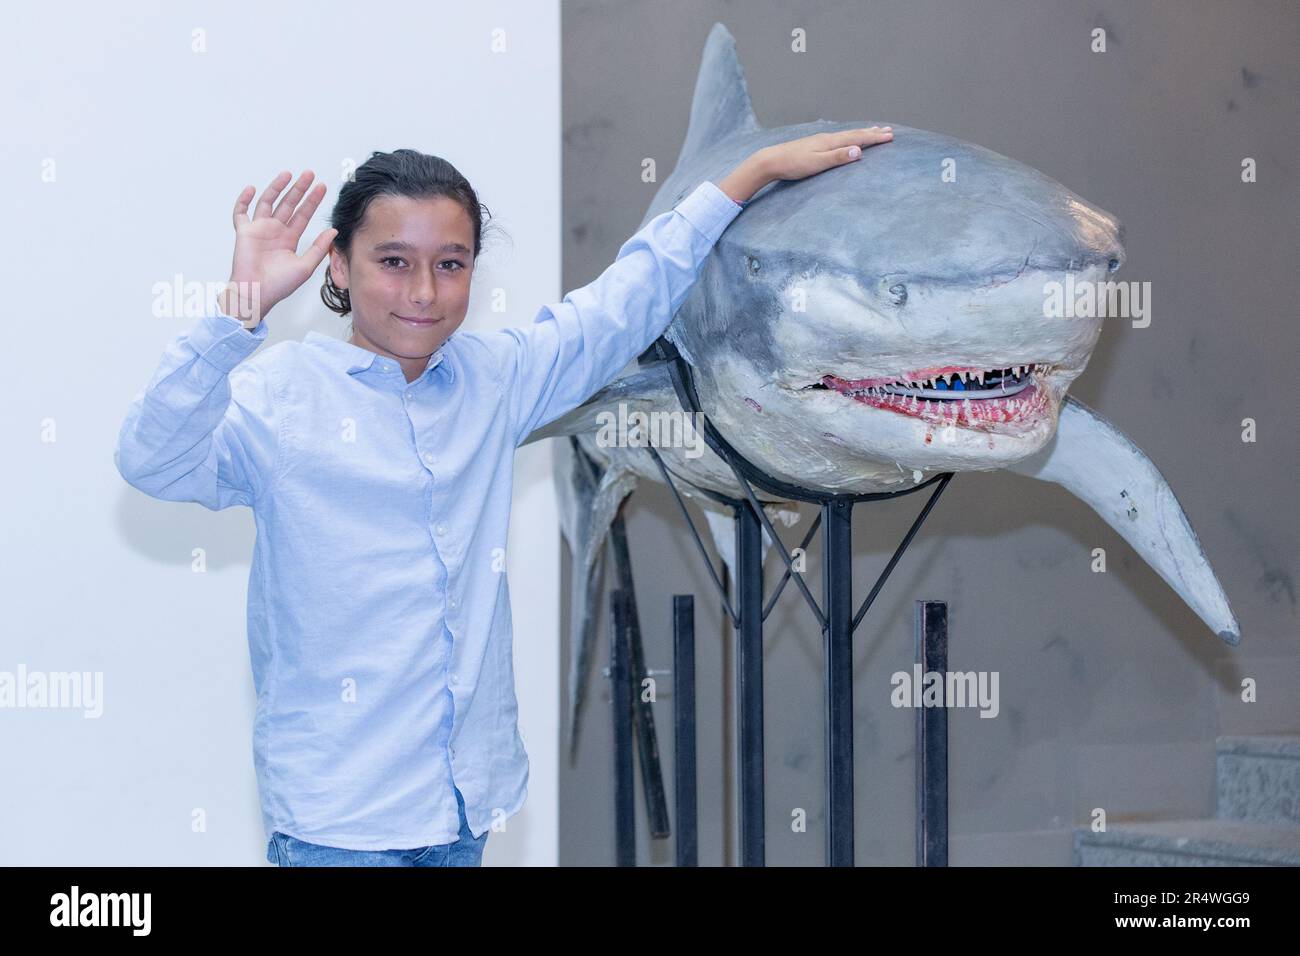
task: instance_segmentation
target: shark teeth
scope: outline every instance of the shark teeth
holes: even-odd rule
[[[1045,375],[1051,367],[1032,363],[988,370],[936,370],[928,377],[850,381],[826,374],[822,382],[808,387],[833,390],[869,406],[898,412],[932,424],[984,429],[1022,425],[1046,413],[1050,403],[1049,390],[1039,386],[1034,374]]]
[[[922,370],[896,378],[880,377],[853,381],[826,374],[819,387],[831,388],[855,397],[869,395],[891,395],[908,396],[940,402],[985,401],[1005,398],[1023,391],[1052,368],[1039,362],[988,369],[960,368],[953,367]]]

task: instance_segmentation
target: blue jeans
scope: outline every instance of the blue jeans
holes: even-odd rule
[[[312,867],[321,866],[406,866],[421,867],[480,866],[484,846],[489,830],[476,839],[472,835],[466,820],[463,797],[459,789],[455,787],[460,823],[459,839],[451,843],[409,849],[359,850],[332,847],[310,843],[277,831],[273,832],[267,848],[267,860],[280,866]]]

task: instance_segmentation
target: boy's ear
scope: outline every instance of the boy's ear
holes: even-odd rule
[[[329,265],[331,280],[336,288],[346,289],[348,281],[348,269],[347,260],[339,250],[332,244],[329,248],[330,265]]]

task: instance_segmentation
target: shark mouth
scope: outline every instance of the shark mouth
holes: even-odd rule
[[[917,370],[903,375],[850,380],[828,374],[808,388],[834,390],[866,405],[924,419],[937,424],[988,430],[1000,425],[1028,425],[1046,413],[1049,405],[1048,390],[1039,384],[1052,367],[1039,363],[990,369],[950,366]]]

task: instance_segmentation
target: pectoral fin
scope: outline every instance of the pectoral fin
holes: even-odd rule
[[[1117,531],[1220,638],[1232,646],[1240,642],[1240,629],[1223,590],[1176,496],[1156,466],[1128,437],[1083,403],[1067,396],[1062,405],[1057,433],[1046,447],[1008,470],[1061,485],[1090,506]]]
[[[633,412],[649,413],[657,408],[677,408],[676,398],[667,364],[661,362],[640,367],[634,372],[621,376],[597,392],[578,407],[529,434],[522,444],[526,445],[545,438],[567,435],[598,434],[605,422],[628,421]]]

